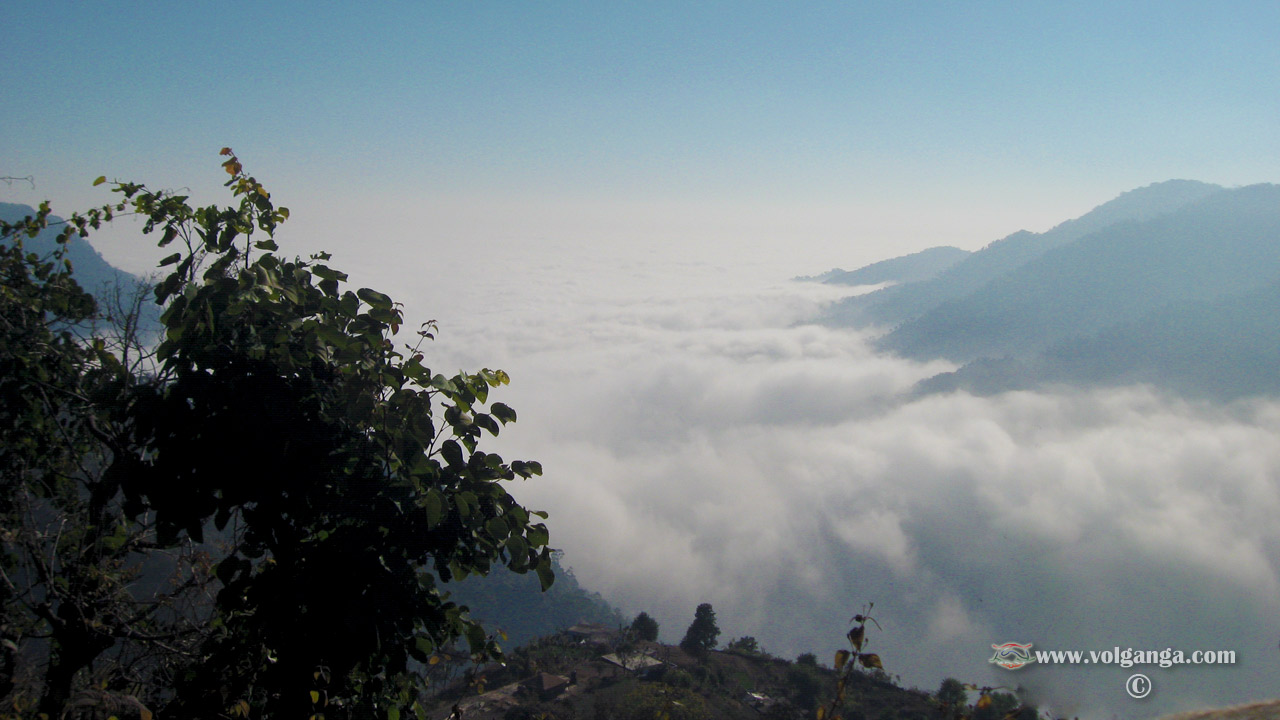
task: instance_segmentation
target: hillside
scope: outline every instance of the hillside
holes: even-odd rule
[[[494,632],[501,630],[507,637],[504,647],[516,647],[539,637],[552,634],[581,622],[596,623],[615,628],[623,623],[622,615],[599,595],[584,588],[570,569],[563,566],[557,554],[552,561],[557,580],[546,592],[542,592],[538,578],[532,573],[522,575],[499,568],[485,576],[473,576],[461,581],[442,585],[442,590],[449,592],[452,600],[469,608],[471,616],[479,620]]]
[[[1131,192],[1081,218],[1059,226],[1045,235],[1058,234],[1056,245],[959,296],[935,304],[906,319],[877,341],[879,349],[917,360],[944,358],[964,365],[956,372],[932,378],[919,385],[922,393],[962,389],[981,394],[1055,384],[1151,383],[1187,395],[1223,398],[1280,393],[1280,320],[1280,186],[1258,185],[1229,190],[1178,181]],[[969,257],[933,281],[895,287],[919,300],[930,295],[938,282],[962,273],[973,283],[983,274],[965,270],[994,250],[1012,242],[1026,249],[1045,241],[1029,235],[1009,238]],[[1061,233],[1099,226],[1105,218],[1116,222],[1065,242]],[[1135,203],[1136,199],[1155,190],[1164,203]],[[1164,213],[1156,211],[1198,193],[1203,196]],[[848,300],[834,311],[886,291]],[[981,260],[990,269],[996,262]]]
[[[66,258],[71,264],[73,274],[80,286],[96,296],[100,303],[112,308],[118,303],[127,303],[138,296],[146,301],[139,305],[143,330],[154,333],[159,331],[159,311],[148,288],[142,279],[110,265],[90,243],[79,235],[72,235],[66,245]],[[64,221],[58,216],[49,216],[50,226],[35,237],[24,239],[24,249],[42,256],[50,255],[56,248],[56,238],[61,228],[56,226]],[[0,220],[12,223],[36,214],[36,209],[26,205],[0,202]]]
[[[866,295],[847,299],[830,310],[824,318],[828,323],[840,325],[877,325],[889,327],[912,320],[947,302],[959,299],[979,290],[989,283],[1041,257],[1046,253],[1121,222],[1141,222],[1157,218],[1225,191],[1219,186],[1186,180],[1172,180],[1127,192],[1076,219],[1068,220],[1043,233],[1016,232],[969,255],[935,278],[922,282],[899,285]]]
[[[814,277],[800,278],[829,284],[857,286],[890,283],[898,284],[920,282],[934,278],[968,256],[969,252],[955,247],[942,246],[931,248],[915,253],[874,263],[852,271],[835,269]]]
[[[528,718],[611,718],[647,720],[663,713],[672,720],[728,720],[732,718],[812,718],[818,705],[830,700],[836,684],[836,671],[813,664],[798,663],[760,653],[713,651],[700,660],[677,647],[641,641],[627,642],[622,634],[585,626],[541,639],[510,654],[505,667],[491,666],[479,672],[480,685],[457,680],[434,701],[429,718],[443,720],[458,711],[465,720],[512,720]],[[883,672],[855,673],[847,686],[843,717],[848,719],[943,718],[941,706],[925,692],[900,688]]]

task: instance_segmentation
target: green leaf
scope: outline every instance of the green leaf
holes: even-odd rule
[[[532,546],[537,547],[546,546],[549,542],[549,532],[544,524],[540,523],[529,528],[525,535]]]
[[[97,186],[105,183],[106,181],[105,176],[100,176],[93,181],[93,186]]]
[[[394,304],[391,298],[384,294],[368,288],[362,288],[357,291],[357,297],[372,307],[382,309],[390,309]]]
[[[174,254],[167,256],[159,262],[158,267],[163,267],[177,263],[181,259],[182,255],[181,253],[174,253]]]
[[[461,448],[457,442],[453,440],[449,440],[442,443],[440,450],[441,454],[449,467],[453,468],[462,467],[465,463]]]
[[[495,517],[487,521],[485,526],[487,531],[497,540],[501,541],[508,538],[510,529],[504,519],[500,517]]]
[[[490,407],[491,414],[499,420],[504,425],[508,423],[516,421],[516,412],[511,408],[505,404],[500,402],[495,402]]]
[[[528,560],[528,545],[523,537],[519,535],[511,535],[506,542],[506,546],[511,556],[511,563],[517,567],[526,567]]]
[[[443,516],[444,504],[440,492],[434,489],[427,492],[422,501],[423,507],[427,515],[428,530],[439,524]]]
[[[541,589],[544,593],[553,585],[555,578],[547,550],[544,548],[539,561],[535,568],[535,570],[540,582]]]

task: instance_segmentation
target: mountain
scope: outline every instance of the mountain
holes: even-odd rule
[[[880,347],[910,358],[942,357],[963,362],[985,357],[1028,356],[1073,337],[1091,335],[1107,327],[1138,319],[1170,303],[1210,301],[1256,288],[1280,274],[1280,186],[1260,185],[1220,193],[1154,220],[1121,222],[1052,250],[964,296],[942,304],[905,323],[882,339]]]
[[[141,325],[144,334],[158,334],[160,328],[159,319],[160,312],[146,284],[141,278],[111,266],[92,245],[80,235],[74,234],[67,241],[65,258],[70,261],[73,275],[81,287],[95,295],[101,307],[113,308],[118,302],[127,303],[139,294],[145,295],[140,306]],[[27,251],[43,256],[51,255],[57,247],[56,239],[63,219],[56,216],[49,216],[50,226],[33,238],[22,238]],[[26,205],[0,202],[0,220],[12,223],[36,214],[36,209]]]
[[[1172,180],[1127,192],[1076,219],[1064,222],[1044,233],[1018,232],[996,241],[966,257],[935,278],[927,281],[894,286],[869,294],[846,299],[831,309],[824,319],[828,324],[893,326],[915,318],[946,302],[962,298],[980,289],[988,283],[1042,256],[1049,251],[1121,222],[1151,220],[1224,191],[1220,186],[1187,180]]]
[[[1187,395],[1224,399],[1260,394],[1280,394],[1280,186],[1260,185],[1229,189],[1175,180],[1134,191],[1040,236],[1016,234],[968,257],[934,280],[893,287],[861,298],[899,291],[894,307],[901,311],[907,300],[923,305],[877,341],[880,349],[913,359],[943,358],[964,364],[958,371],[923,381],[917,392],[964,391],[988,393],[1058,384],[1078,385],[1148,383]],[[977,279],[1000,263],[984,258],[998,249],[1008,261],[1014,255],[1002,249],[1013,242],[1027,259],[977,285]],[[951,291],[968,282],[978,286],[947,300],[927,303],[944,280]]]
[[[1184,395],[1228,400],[1253,395],[1280,395],[1280,279],[1248,291],[1209,302],[1184,302],[1165,306],[1138,319],[1120,323],[1090,336],[1070,338],[1028,358],[977,359],[954,372],[927,379],[917,390],[922,393],[964,390],[982,395],[1015,389],[1031,389],[1051,384],[1077,385],[1112,385],[1144,383],[1162,387]]]
[[[889,283],[896,284],[918,282],[934,278],[969,255],[969,251],[949,246],[939,246],[904,256],[874,263],[853,271],[835,269],[814,277],[797,278],[801,280],[816,281],[831,284],[856,286]]]

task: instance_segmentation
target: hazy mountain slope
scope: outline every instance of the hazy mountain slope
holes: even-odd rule
[[[1067,221],[1044,233],[1018,232],[996,241],[979,251],[971,254],[934,279],[891,287],[866,295],[847,299],[831,309],[825,320],[833,324],[860,325],[870,324],[893,325],[915,318],[944,303],[964,297],[1003,275],[1039,258],[1052,249],[1063,246],[1120,222],[1151,220],[1224,191],[1220,186],[1186,180],[1171,180],[1127,192],[1076,219]]]
[[[442,584],[441,589],[450,593],[452,600],[468,607],[472,616],[480,620],[491,630],[501,629],[508,635],[503,647],[515,647],[535,638],[554,633],[579,623],[596,623],[618,628],[624,621],[622,615],[598,594],[587,590],[579,584],[571,569],[564,568],[556,558],[553,563],[557,579],[546,592],[541,592],[539,579],[532,573],[521,575],[499,567],[486,576],[471,576],[461,581]]]
[[[72,235],[67,242],[67,259],[71,262],[73,274],[80,286],[97,296],[100,303],[115,303],[115,288],[120,290],[120,299],[126,301],[140,292],[147,294],[146,301],[141,308],[143,332],[159,332],[159,308],[151,301],[152,297],[140,278],[116,268],[108,263],[89,242],[79,235]],[[61,230],[60,224],[45,229],[34,238],[24,238],[23,243],[27,251],[43,256],[51,254],[56,249],[56,238]],[[31,206],[0,202],[0,219],[12,223],[37,213]],[[63,219],[51,215],[50,224],[60,223]]]
[[[949,246],[939,246],[911,254],[874,263],[852,271],[836,269],[812,278],[803,278],[830,284],[858,286],[886,283],[909,283],[932,279],[969,255],[969,251]]]
[[[1037,382],[1108,383],[1147,382],[1183,393],[1229,399],[1248,395],[1280,393],[1280,279],[1249,292],[1208,303],[1185,303],[1165,307],[1138,320],[1107,329],[1093,338],[1072,340],[1049,349],[1037,362],[1034,377]]]
[[[948,302],[903,325],[880,340],[882,348],[913,358],[945,357],[959,361],[1007,356],[1028,357],[1073,337],[1087,337],[1112,326],[1138,319],[1169,304],[1204,302],[1252,290],[1280,276],[1280,186],[1260,185],[1218,193],[1176,212],[1144,222],[1123,222],[1054,250],[958,300]]]

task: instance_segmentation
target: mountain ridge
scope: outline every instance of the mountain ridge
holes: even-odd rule
[[[1021,244],[1021,255],[1044,246],[1044,237],[1017,232],[964,259],[933,281],[897,286],[850,300],[855,303],[896,290],[900,297],[931,301],[876,340],[878,349],[917,361],[943,358],[963,365],[959,370],[922,381],[916,393],[965,390],[982,394],[1052,385],[1148,383],[1183,394],[1223,399],[1280,392],[1280,348],[1274,338],[1280,337],[1280,186],[1260,184],[1230,189],[1187,181],[1173,181],[1131,191],[1085,215],[1054,227],[1077,231],[1102,224],[1102,228],[1074,237],[1058,236],[1055,246],[978,285],[978,276],[999,264],[986,259],[980,273],[952,283],[953,289],[965,283],[978,287],[958,297],[938,301],[930,286],[975,266],[976,259],[1005,243]],[[1161,203],[1137,202],[1154,190]]]

